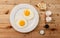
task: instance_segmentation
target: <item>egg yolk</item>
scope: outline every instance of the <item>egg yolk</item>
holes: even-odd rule
[[[25,17],[26,16],[29,16],[30,14],[30,12],[27,8],[24,12]]]
[[[20,26],[24,26],[25,25],[25,21],[24,20],[20,20],[19,23]]]

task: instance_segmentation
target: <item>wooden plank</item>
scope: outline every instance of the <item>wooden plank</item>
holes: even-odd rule
[[[10,12],[15,5],[0,5],[0,15],[7,14],[5,13],[10,13]]]
[[[49,29],[46,30],[44,27],[45,24],[45,11],[41,11],[39,10],[40,9],[35,6],[37,4],[42,1],[42,0],[0,0],[0,38],[60,38],[60,13],[59,12],[60,12],[60,0],[43,0],[44,1],[48,4],[50,4],[48,5],[48,10],[51,10],[53,14],[51,16],[54,20],[53,19],[51,23],[48,23],[50,27]],[[22,34],[23,33],[17,32],[16,30],[12,28],[10,22],[9,21],[11,21],[9,20],[10,12],[15,5],[17,5],[17,4],[21,4],[21,3],[28,3],[34,6],[38,10],[39,13],[39,16],[40,16],[40,20],[39,20],[39,23],[38,26],[36,27],[35,30],[32,31],[32,32],[26,34]],[[44,29],[45,30],[45,35],[40,35],[40,33],[39,32],[41,29]],[[57,30],[53,31],[50,28],[55,28]],[[5,14],[7,11],[9,14]],[[8,10],[10,11],[8,12]],[[55,21],[54,21],[55,20]],[[11,27],[11,28],[10,27]]]
[[[22,3],[30,3],[30,0],[0,0],[0,4],[7,5],[5,4],[10,5],[14,5]]]

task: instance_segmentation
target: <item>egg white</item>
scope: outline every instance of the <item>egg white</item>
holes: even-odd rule
[[[27,24],[27,20],[20,18],[22,19],[18,19],[16,22],[16,26],[17,25],[21,28],[25,28],[26,27],[28,23]],[[24,20],[25,24],[24,26],[19,25],[20,20]]]
[[[24,18],[28,20],[29,20],[33,19],[34,15],[34,14],[29,8],[28,10],[30,11],[30,15],[29,16],[25,16],[24,11],[23,14]],[[26,10],[25,8],[24,10]]]

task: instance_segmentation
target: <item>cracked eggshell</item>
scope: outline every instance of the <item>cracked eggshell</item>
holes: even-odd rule
[[[46,32],[44,30],[40,30],[40,34],[42,35]]]
[[[46,22],[51,22],[52,18],[50,17],[46,17]]]
[[[46,3],[45,2],[41,2],[36,5],[41,9],[39,10],[46,10],[47,8]]]
[[[46,11],[46,16],[50,16],[52,13],[51,11]]]

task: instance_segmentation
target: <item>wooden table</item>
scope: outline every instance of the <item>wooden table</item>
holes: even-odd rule
[[[43,0],[43,1],[47,3],[48,7],[48,10],[51,10],[53,14],[51,16],[53,20],[52,19],[51,23],[48,23],[50,27],[50,29],[46,29],[44,28],[45,22],[45,11],[40,11],[39,8],[38,9],[35,5],[42,1],[42,0],[0,0],[0,38],[60,38],[60,0]],[[29,33],[25,34],[20,33],[16,31],[12,28],[10,24],[9,19],[10,12],[15,5],[20,4],[22,3],[27,3],[32,5],[36,8],[39,13],[40,19],[39,23],[36,29],[33,31]],[[43,29],[45,30],[45,34],[44,35],[40,35],[39,32],[42,28]],[[53,28],[55,29],[52,29]]]

